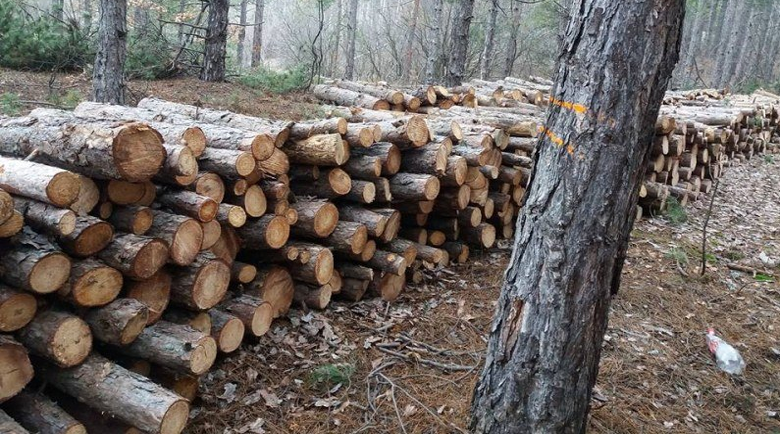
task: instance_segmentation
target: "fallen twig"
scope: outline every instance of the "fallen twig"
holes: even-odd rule
[[[469,366],[449,364],[442,363],[426,359],[414,357],[395,351],[385,348],[381,347],[377,347],[377,349],[388,354],[401,358],[408,361],[415,361],[429,366],[434,367],[448,371],[470,371],[474,369],[474,366]]]

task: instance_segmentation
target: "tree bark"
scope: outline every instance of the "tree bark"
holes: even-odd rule
[[[93,74],[93,99],[98,102],[117,104],[125,104],[125,93],[124,70],[126,54],[127,25],[126,21],[127,7],[126,0],[99,0],[99,15],[98,45]]]
[[[149,314],[147,306],[138,300],[130,298],[122,298],[100,308],[90,310],[85,317],[96,340],[110,344],[121,346],[128,345],[136,339],[147,325]]]
[[[496,25],[499,6],[499,0],[490,0],[489,20],[485,32],[485,38],[480,67],[480,78],[484,80],[489,79],[491,70],[494,53],[494,48]]]
[[[349,0],[347,15],[347,41],[346,62],[346,66],[344,78],[348,80],[353,80],[355,73],[355,64],[357,24],[358,0]]]
[[[203,67],[200,74],[200,79],[204,81],[217,82],[225,81],[225,68],[229,6],[230,6],[229,0],[209,0],[209,15],[205,40],[205,50],[203,63]]]
[[[254,24],[252,46],[252,50],[251,67],[258,67],[262,61],[262,42],[263,28],[264,14],[265,0],[255,0]]]
[[[504,76],[507,77],[512,76],[514,68],[515,61],[517,57],[517,46],[520,27],[519,25],[521,16],[521,12],[522,2],[518,0],[510,0],[511,16],[510,32],[507,44],[506,55],[504,67]]]
[[[34,354],[43,357],[63,368],[75,366],[81,363],[89,354],[92,348],[92,336],[89,326],[80,318],[68,313],[51,310],[38,313],[32,321],[18,332],[16,336],[23,345]]]
[[[552,107],[545,126],[556,135],[567,139],[560,147],[546,135],[540,140],[535,165],[546,169],[533,174],[517,228],[514,250],[490,335],[485,367],[475,391],[472,406],[471,432],[479,433],[541,432],[584,433],[592,388],[595,382],[611,297],[617,292],[645,166],[649,158],[658,110],[679,54],[684,8],[684,0],[649,0],[634,2],[611,0],[578,0],[572,9],[576,11],[566,31],[554,89],[558,99],[586,104],[593,112],[615,121],[601,124],[596,118],[578,126],[579,118],[574,112],[558,106]]]
[[[441,52],[441,28],[442,6],[443,0],[433,0],[432,5],[432,16],[428,19],[432,23],[431,34],[428,39],[425,78],[425,83],[431,85],[437,81],[436,64]]]
[[[469,30],[473,15],[474,0],[458,0],[455,6],[456,9],[453,21],[453,41],[452,54],[450,58],[446,80],[447,85],[452,86],[456,86],[461,84],[466,74],[468,60],[467,56],[469,45]]]
[[[0,332],[6,333],[15,331],[27,325],[33,318],[37,310],[37,299],[32,295],[0,283]]]
[[[247,14],[248,0],[241,0],[240,5],[240,14],[239,19],[240,25],[238,35],[237,54],[236,58],[237,60],[237,64],[239,69],[243,69],[244,61],[244,54],[247,41],[246,31],[247,19]]]
[[[39,294],[53,293],[69,280],[71,268],[71,260],[44,237],[37,234],[26,228],[21,232],[9,240],[10,246],[5,246],[4,251],[0,258],[0,275],[6,283]]]
[[[77,420],[40,392],[35,392],[28,389],[23,391],[5,404],[4,408],[11,416],[26,428],[40,434],[87,434],[86,428]],[[2,427],[0,427],[0,432],[8,433]]]

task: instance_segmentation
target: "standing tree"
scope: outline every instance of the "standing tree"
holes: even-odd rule
[[[349,0],[347,22],[347,44],[345,79],[350,80],[354,78],[356,46],[357,22],[358,0]]]
[[[238,34],[239,40],[237,46],[237,63],[240,69],[243,65],[244,57],[244,53],[247,40],[246,34],[247,16],[247,12],[248,0],[241,0],[240,7],[240,14],[239,18],[240,22],[239,35]]]
[[[440,21],[442,14],[443,0],[433,0],[432,5],[432,15],[429,19],[432,26],[427,46],[427,53],[425,75],[426,73],[425,80],[426,84],[433,84],[436,80],[436,63],[441,51],[441,26]]]
[[[263,25],[265,0],[256,0],[255,6],[253,38],[251,67],[257,66],[261,64]]]
[[[504,67],[504,76],[507,77],[512,75],[517,55],[517,48],[521,19],[521,9],[522,3],[518,0],[510,0],[511,15],[511,19],[509,31],[509,37],[507,41],[506,57]]]
[[[124,104],[125,98],[124,68],[126,56],[127,27],[126,18],[127,5],[125,0],[99,0],[99,25],[97,47],[93,76],[93,97],[94,101],[115,104]]]
[[[480,78],[484,80],[489,78],[493,59],[496,24],[499,7],[499,0],[490,0],[490,8],[487,27],[485,31],[485,39],[481,61],[480,68]]]
[[[448,73],[445,81],[450,86],[455,86],[461,84],[466,73],[470,24],[473,18],[473,14],[474,0],[458,0],[455,6],[452,35],[453,40],[452,45],[452,53],[448,68]]]
[[[611,298],[618,290],[641,183],[649,156],[659,107],[678,57],[684,12],[684,0],[575,0],[560,56],[549,114],[535,156],[537,170],[532,174],[522,213],[519,217],[515,244],[489,338],[485,366],[475,391],[472,406],[471,432],[477,433],[584,433],[592,388],[595,383]]]
[[[209,12],[205,43],[205,50],[203,63],[203,67],[200,74],[200,79],[204,81],[217,82],[224,81],[225,77],[226,46],[227,42],[228,17],[229,7],[229,0],[209,0]]]

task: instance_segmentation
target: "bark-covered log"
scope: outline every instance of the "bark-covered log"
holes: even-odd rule
[[[231,227],[238,228],[243,226],[247,220],[247,214],[243,207],[227,204],[220,204],[216,219],[219,223],[230,225]]]
[[[13,236],[17,234],[22,231],[25,222],[22,214],[14,209],[12,216],[7,220],[4,223],[0,224],[0,238],[8,238]]]
[[[298,212],[298,221],[293,228],[293,233],[300,234],[313,237],[322,238],[329,236],[335,228],[339,219],[339,214],[337,208],[332,203],[325,201],[299,201],[290,205]]]
[[[339,217],[341,221],[359,223],[366,227],[369,235],[373,237],[380,237],[384,231],[389,219],[389,217],[357,205],[341,205],[339,208]]]
[[[352,156],[341,168],[345,171],[352,177],[360,179],[372,179],[381,176],[383,163],[381,158],[377,156],[372,156],[365,155],[361,156]]]
[[[240,319],[244,325],[246,330],[255,336],[259,337],[267,333],[274,317],[274,308],[270,303],[254,295],[245,294],[225,301],[217,308],[227,313]],[[292,288],[290,288],[290,298],[292,301]]]
[[[108,265],[120,271],[126,276],[132,279],[139,280],[147,279],[159,271],[169,258],[169,248],[162,239],[126,234],[122,234],[114,239],[108,247],[98,253],[98,257]]]
[[[57,166],[98,179],[123,179],[133,182],[150,180],[162,167],[166,154],[161,138],[157,132],[145,124],[111,121],[84,121],[65,111],[38,108],[28,116],[0,121],[0,153],[24,157],[36,149],[38,153],[36,161]]]
[[[171,302],[189,309],[200,310],[207,310],[219,303],[227,291],[230,281],[230,266],[223,260],[217,259],[211,254],[201,253],[192,264],[186,267],[170,266],[169,271],[172,277],[171,290]]]
[[[131,344],[121,347],[115,347],[120,353],[133,357],[143,358],[162,366],[196,375],[200,375],[206,372],[214,363],[217,352],[217,345],[213,338],[189,326],[176,324],[164,321],[160,321],[145,328]]]
[[[365,204],[372,204],[376,199],[376,186],[373,182],[358,180],[351,180],[351,187],[349,191],[344,197],[345,200]]]
[[[314,95],[323,100],[332,102],[344,106],[348,106],[361,107],[373,110],[389,110],[390,104],[386,101],[364,93],[361,93],[346,89],[342,89],[338,87],[321,84],[314,86],[313,91]]]
[[[116,300],[105,306],[90,310],[84,317],[90,328],[95,339],[102,342],[120,346],[126,345],[134,341],[140,334],[146,326],[149,318],[149,310],[145,304],[133,298],[124,298]]]
[[[0,187],[8,193],[26,197],[61,207],[67,207],[77,200],[80,188],[81,182],[77,175],[69,171],[33,162],[10,158],[0,157]]]
[[[410,150],[403,152],[401,166],[405,172],[409,173],[428,174],[439,176],[444,175],[446,171],[449,153],[445,147],[437,145],[437,148],[431,148],[428,146],[422,148]]]
[[[321,240],[323,244],[332,248],[336,251],[355,254],[359,254],[363,249],[368,239],[368,232],[366,226],[360,223],[343,221],[339,221],[334,230],[328,237]]]
[[[231,281],[234,282],[246,284],[254,280],[257,275],[257,269],[254,265],[237,261],[234,261],[231,267]]]
[[[6,285],[0,283],[0,331],[5,333],[15,331],[23,327],[33,319],[37,310],[37,302],[34,296]]]
[[[286,144],[284,149],[291,162],[298,164],[307,164],[321,166],[338,166],[343,164],[349,159],[350,153],[348,144],[344,142],[340,134],[320,134],[301,140],[291,141]]]
[[[71,314],[54,310],[38,312],[34,319],[23,328],[17,332],[16,336],[22,344],[34,354],[45,358],[62,367],[71,367],[80,364],[90,353],[92,346],[92,336],[89,326],[80,318]]]
[[[164,191],[158,191],[157,201],[161,204],[177,212],[190,217],[195,218],[202,222],[207,222],[213,220],[217,214],[218,208],[217,202],[210,198],[190,191],[183,191],[168,190]]]
[[[58,237],[58,241],[63,250],[72,255],[79,257],[87,257],[95,254],[101,251],[109,245],[113,239],[114,233],[112,226],[104,221],[92,216],[77,216],[74,231],[67,235],[62,235]]]
[[[400,275],[397,275],[393,273],[384,273],[381,275],[377,274],[373,280],[369,284],[367,292],[380,297],[384,300],[390,302],[395,301],[404,288],[406,279],[404,274]]]
[[[433,200],[438,196],[440,188],[439,180],[435,176],[427,175],[403,173],[398,173],[390,179],[390,187],[394,200]]]
[[[6,335],[0,335],[0,364],[3,368],[0,372],[0,404],[19,393],[26,386],[33,377],[33,368],[27,353],[27,349],[11,337]]]
[[[139,204],[146,194],[147,184],[140,182],[131,182],[120,180],[111,180],[102,184],[104,184],[103,190],[107,198],[116,205],[128,205]]]
[[[362,157],[378,157],[382,162],[382,175],[388,176],[396,174],[400,170],[402,157],[400,149],[395,144],[386,142],[378,142],[367,148],[354,148],[350,150],[351,157],[359,158]]]
[[[403,276],[408,265],[404,257],[400,255],[382,250],[376,250],[372,258],[365,263],[371,267],[385,272]]]
[[[374,126],[366,124],[350,123],[347,131],[343,136],[344,140],[346,140],[351,147],[362,147],[366,148],[369,147],[377,140],[374,133]],[[343,118],[334,118],[338,120]],[[380,139],[381,137],[381,128],[380,130]]]
[[[194,181],[184,188],[211,199],[218,203],[222,202],[225,196],[225,185],[222,179],[218,174],[210,172],[199,172],[196,176]]]
[[[390,185],[390,181],[386,178],[377,178],[372,180],[375,187],[375,202],[388,203],[392,201],[393,197]]]
[[[257,275],[254,280],[246,285],[246,293],[256,296],[270,303],[273,309],[272,317],[276,318],[287,313],[292,302],[293,296],[293,281],[289,272],[286,268],[274,265],[267,265],[258,268]]]
[[[382,130],[381,141],[393,143],[401,149],[409,149],[421,147],[430,142],[430,132],[426,123],[422,116],[411,116],[408,120],[392,122],[382,122],[378,124]]]
[[[338,294],[338,298],[350,301],[356,302],[361,300],[365,294],[369,286],[370,280],[364,280],[346,277],[342,279],[342,286],[341,290]]]
[[[63,209],[41,202],[26,198],[16,197],[14,200],[13,207],[24,216],[26,224],[38,232],[45,233],[56,236],[61,235],[69,235],[75,230],[76,222],[76,214],[72,211],[68,209]]]
[[[316,197],[326,199],[333,199],[344,195],[350,192],[351,186],[351,178],[348,173],[339,168],[334,168],[323,173],[321,177],[317,180],[304,183],[295,182],[291,184],[291,188],[296,195],[301,197],[308,196]]]
[[[199,168],[199,164],[190,148],[180,145],[166,144],[164,145],[167,154],[166,159],[161,170],[158,174],[166,177],[173,178],[178,176],[183,177],[190,177],[196,174]]]
[[[200,249],[201,251],[211,249],[214,245],[218,243],[222,234],[222,226],[217,220],[213,220],[210,222],[199,222],[203,232],[203,239],[201,243]]]
[[[189,326],[197,330],[206,335],[210,335],[212,327],[212,318],[209,312],[195,312],[173,307],[165,310],[162,319],[165,321],[176,324]]]
[[[413,242],[412,241],[399,238],[386,245],[387,250],[394,252],[400,253],[405,249],[414,248],[416,251],[416,257],[425,261],[436,264],[443,264],[443,262],[448,256],[445,250]]]
[[[123,284],[122,274],[116,269],[94,258],[88,258],[73,263],[69,281],[58,290],[58,295],[69,303],[81,307],[91,307],[102,306],[111,302],[118,296]]]
[[[14,200],[9,193],[0,188],[0,224],[4,223],[11,218],[14,213]]]
[[[202,226],[194,219],[188,217],[167,213],[162,211],[154,210],[153,213],[154,217],[152,225],[145,235],[148,237],[155,237],[163,240],[168,244],[170,261],[175,264],[184,266],[190,264],[195,258],[200,251],[204,240],[204,232]]]
[[[211,148],[207,148],[198,160],[198,166],[204,170],[218,174],[226,179],[237,179],[240,177],[247,176],[255,170],[256,164],[255,159],[251,153],[242,151]]]
[[[169,303],[172,280],[171,276],[163,270],[161,270],[150,278],[142,281],[125,281],[125,296],[142,302],[148,309],[148,316],[147,325],[151,324],[159,320]]]
[[[267,198],[265,193],[261,186],[253,185],[248,187],[245,193],[240,196],[229,195],[226,201],[231,204],[243,207],[246,213],[250,217],[262,217],[268,210]]]
[[[247,176],[247,179],[255,179],[258,177],[276,177],[284,175],[289,171],[290,163],[290,159],[287,154],[287,153],[280,149],[275,148],[268,158],[257,161],[257,168],[253,173]]]
[[[217,343],[217,348],[224,353],[231,353],[239,348],[243,339],[245,332],[245,325],[239,318],[215,308],[208,311],[213,321],[211,335]]]
[[[294,279],[318,285],[324,285],[328,283],[332,276],[334,268],[334,262],[333,255],[330,250],[322,246],[308,243],[297,242],[292,244],[302,251],[310,252],[311,258],[306,264],[291,267],[290,273]]]
[[[130,206],[126,207],[116,207],[107,221],[113,225],[115,229],[121,232],[127,232],[136,235],[144,235],[151,227],[154,221],[154,214],[150,208],[141,206]]]
[[[252,220],[236,231],[240,238],[243,247],[249,249],[277,249],[283,246],[289,238],[290,234],[290,226],[287,221],[286,217],[269,214],[258,219]]]
[[[178,395],[154,383],[145,377],[127,370],[97,354],[92,354],[80,365],[71,369],[61,369],[44,362],[37,365],[41,378],[55,387],[96,410],[114,415],[123,421],[143,431],[176,434],[182,431],[188,420],[189,408],[187,401]]]
[[[296,283],[295,288],[294,299],[296,303],[303,305],[311,309],[315,309],[320,310],[325,309],[330,302],[332,295],[332,288],[327,284],[319,286],[314,286],[304,283]]]
[[[44,237],[37,234],[27,228],[9,240],[4,252],[0,257],[0,278],[11,285],[36,293],[43,294],[54,292],[67,282],[70,275],[71,267],[71,260]]]
[[[210,253],[230,264],[234,261],[241,248],[241,239],[234,228],[227,226],[222,226],[220,236],[216,243],[209,249]]]
[[[290,130],[290,138],[297,140],[305,139],[315,135],[326,134],[336,134],[343,135],[347,133],[348,125],[346,119],[340,118],[331,118],[318,121],[296,122],[298,123],[293,124]]]
[[[381,241],[386,242],[392,241],[398,234],[401,227],[401,214],[398,210],[390,208],[382,208],[380,209],[373,209],[372,211],[387,218],[387,221],[384,229],[379,237]]]
[[[4,407],[8,414],[21,424],[25,428],[39,434],[88,434],[84,425],[66,412],[42,393],[26,389],[7,402]],[[3,428],[0,424],[0,432],[10,433]]]

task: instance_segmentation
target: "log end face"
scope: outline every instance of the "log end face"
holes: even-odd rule
[[[127,345],[133,342],[143,331],[149,320],[149,310],[144,304],[143,308],[137,309],[127,323],[121,333],[119,343],[122,345]],[[142,305],[144,303],[136,302]],[[137,300],[131,300],[135,302]]]
[[[78,175],[71,172],[63,171],[53,176],[46,188],[46,194],[53,204],[60,207],[67,207],[72,204],[77,200],[81,186],[81,181]]]
[[[237,228],[242,227],[246,223],[247,219],[247,214],[245,210],[240,207],[234,206],[229,210],[228,215],[228,222],[232,227]]]
[[[141,208],[136,212],[134,221],[131,229],[133,234],[138,235],[142,235],[146,233],[151,227],[154,221],[153,212],[148,208]]]
[[[211,336],[204,336],[198,343],[197,347],[192,352],[190,360],[190,369],[193,374],[198,375],[204,374],[213,364],[216,358],[217,352],[217,343]]]
[[[290,226],[285,216],[275,216],[270,221],[267,228],[265,236],[265,241],[269,248],[274,249],[278,249],[284,246],[288,241],[290,234]]]
[[[184,429],[189,417],[189,404],[183,399],[176,402],[168,408],[160,424],[160,434],[180,434]]]
[[[190,149],[194,157],[198,157],[202,155],[205,149],[207,141],[205,134],[201,128],[194,126],[186,129],[182,136],[183,145]]]
[[[245,332],[245,327],[242,321],[237,318],[231,318],[226,322],[222,328],[218,338],[218,344],[220,351],[227,353],[233,352],[239,348],[243,339]]]
[[[198,308],[204,310],[210,309],[220,302],[226,293],[230,280],[230,268],[223,260],[213,260],[204,265],[199,271],[197,279],[193,286],[192,294],[193,300]]]
[[[415,147],[421,147],[428,143],[430,139],[430,132],[424,117],[420,116],[412,116],[409,120],[407,126],[407,135]]]
[[[70,276],[71,268],[71,260],[63,253],[56,252],[48,255],[40,260],[33,268],[30,274],[28,283],[31,290],[37,293],[44,294],[54,292],[67,282]]]
[[[248,188],[244,196],[244,207],[247,214],[252,217],[261,217],[267,212],[267,201],[262,189],[258,186],[254,185]]]
[[[111,243],[114,234],[113,227],[108,223],[101,221],[90,226],[82,231],[75,240],[74,247],[74,254],[85,257],[94,255],[102,250]]]
[[[151,277],[161,269],[169,259],[169,250],[167,245],[164,241],[157,239],[152,239],[138,251],[135,262],[133,266],[133,272],[134,276],[140,279],[147,279]]]
[[[339,219],[339,215],[338,210],[333,203],[328,202],[323,204],[317,211],[314,218],[314,232],[321,237],[328,237],[335,229]]]
[[[368,230],[366,226],[361,224],[355,230],[351,238],[351,245],[352,253],[357,255],[361,253],[365,247],[368,240]]]
[[[59,233],[64,236],[67,236],[71,234],[75,231],[77,218],[75,212],[64,213],[60,219],[57,225],[57,229]]]
[[[121,176],[128,181],[135,182],[147,181],[157,174],[165,161],[166,153],[159,134],[147,125],[140,123],[125,125],[114,140],[112,151],[114,162]]]
[[[387,176],[397,174],[400,170],[402,161],[402,157],[400,149],[397,146],[393,145],[388,148],[387,156],[383,168],[383,174]]]
[[[273,152],[275,145],[273,138],[266,134],[258,134],[252,137],[250,147],[252,154],[255,159],[259,161],[265,160],[269,158]]]
[[[217,202],[209,198],[202,203],[198,211],[198,219],[202,222],[208,222],[214,220],[217,214],[219,206]]]
[[[29,382],[33,376],[33,369],[26,350],[22,345],[16,344],[4,344],[0,346],[0,366],[4,367],[0,373],[0,403],[19,393]]]
[[[177,265],[185,266],[191,264],[195,259],[201,249],[204,241],[204,233],[203,228],[200,223],[192,219],[188,219],[181,224],[174,235],[170,249],[170,259]]]
[[[121,273],[112,267],[106,266],[100,266],[86,272],[72,286],[71,296],[80,306],[87,307],[94,307],[106,305],[115,299],[121,290],[123,283],[123,278]]]
[[[332,254],[329,249],[325,249],[317,255],[315,271],[317,283],[321,285],[326,285],[331,280],[334,269],[334,259]]]
[[[62,367],[70,367],[78,365],[84,361],[88,356],[92,347],[92,335],[89,327],[86,322],[75,316],[70,316],[61,322],[51,341],[51,351],[56,363]]]
[[[0,306],[0,332],[12,332],[20,329],[29,323],[33,318],[37,310],[37,302],[35,297],[30,294],[19,292],[6,299]]]
[[[251,174],[255,169],[256,165],[256,161],[254,157],[251,153],[246,152],[239,155],[237,159],[235,164],[236,172],[239,176],[247,176]]]

